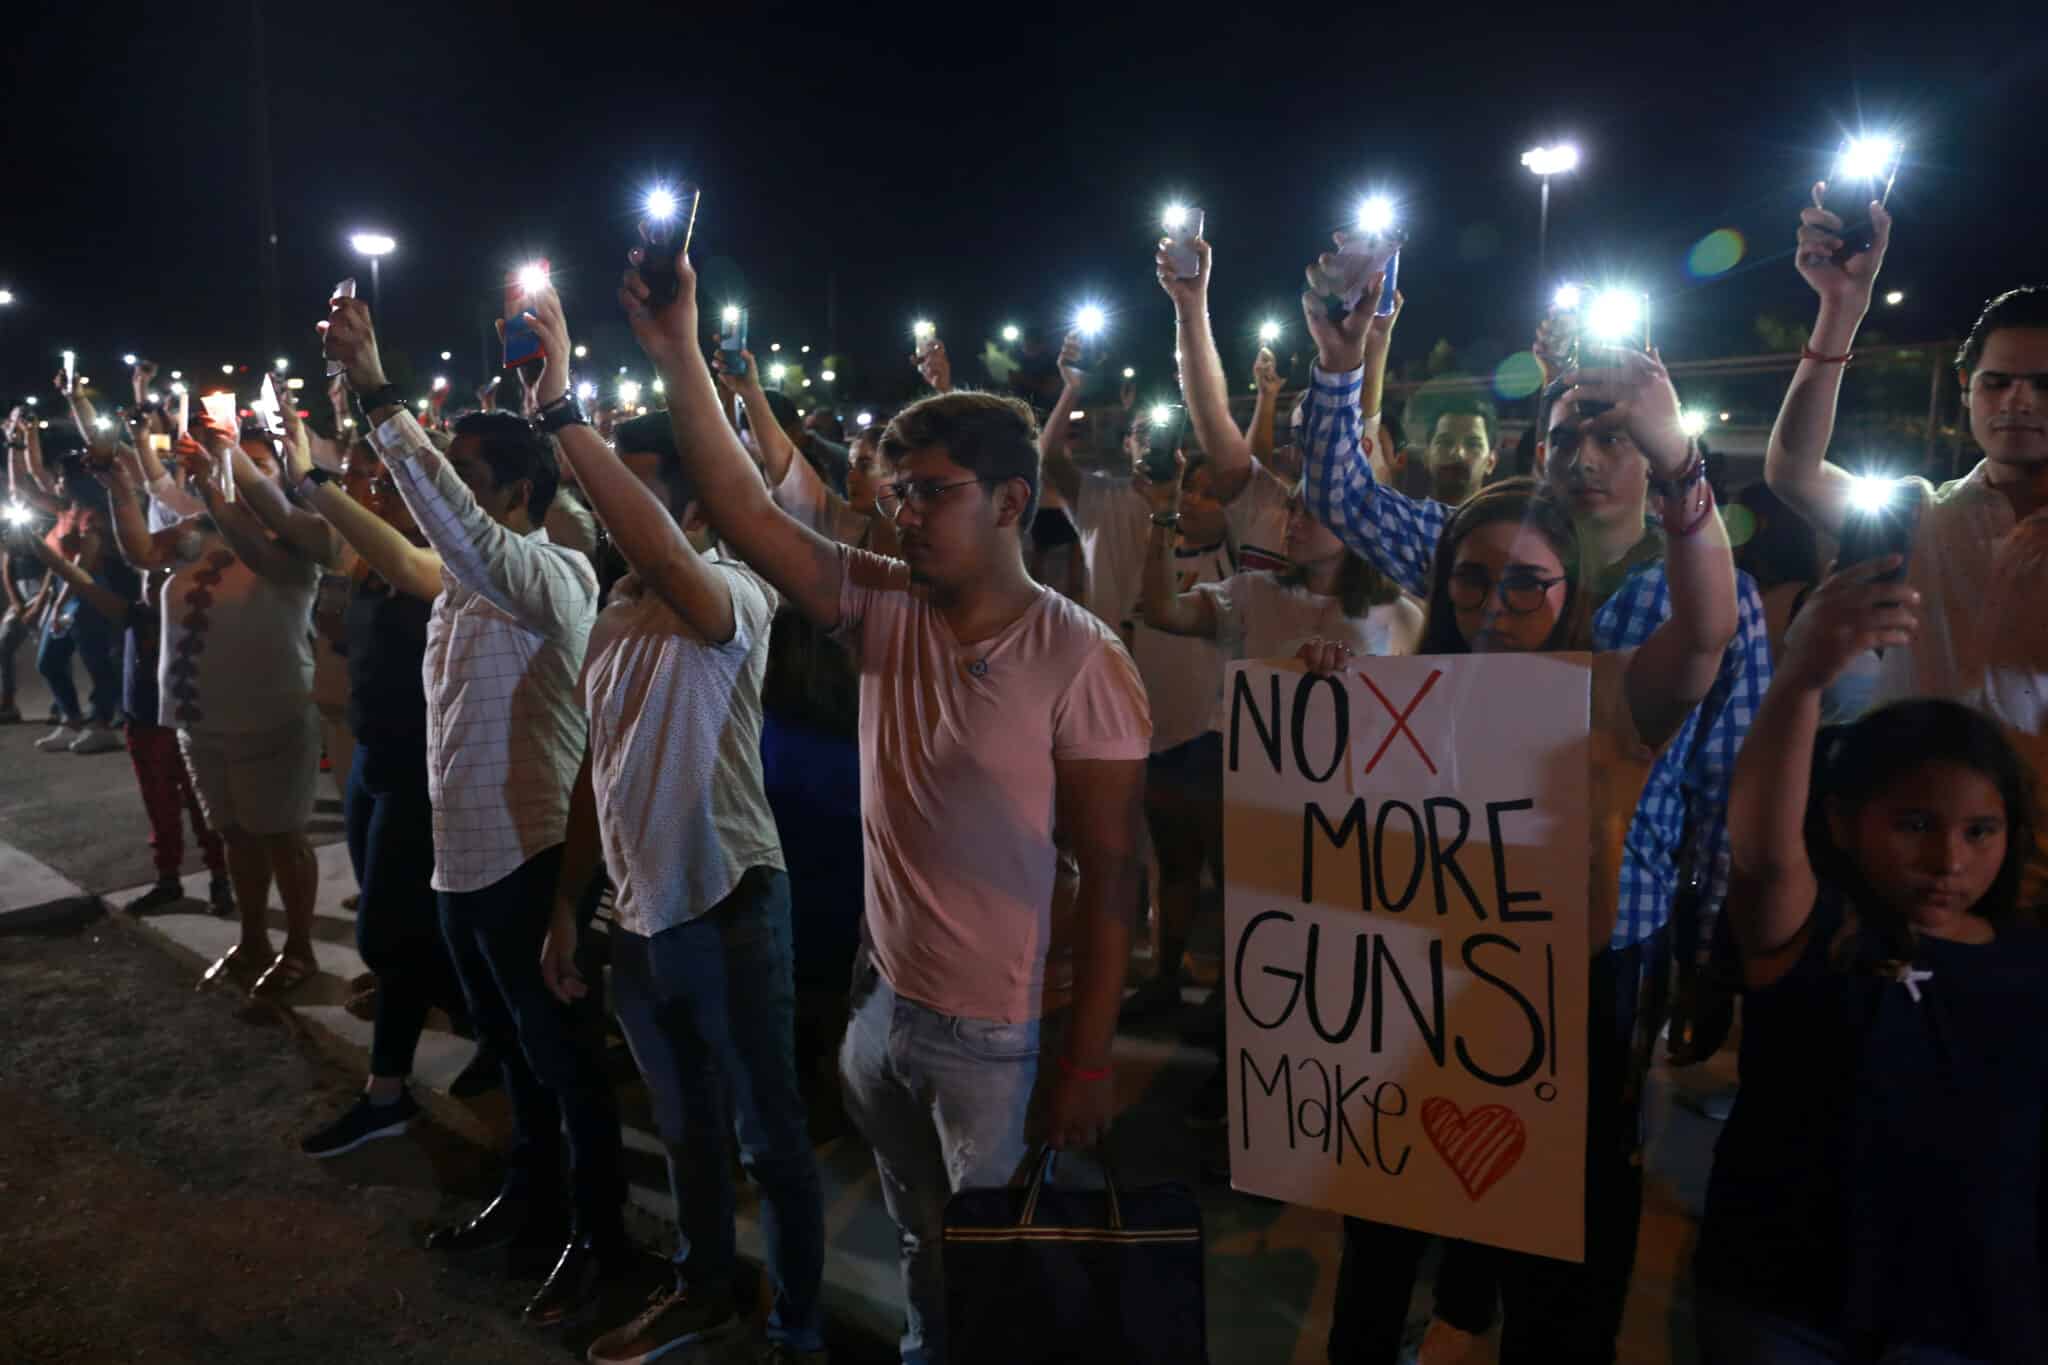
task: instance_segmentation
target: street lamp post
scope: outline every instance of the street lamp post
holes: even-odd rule
[[[1538,256],[1539,279],[1547,284],[1547,224],[1551,176],[1568,173],[1576,169],[1580,160],[1580,152],[1574,144],[1561,143],[1550,146],[1539,146],[1526,151],[1521,158],[1521,163],[1540,179],[1540,202]]]
[[[372,311],[380,311],[380,279],[379,264],[382,256],[395,250],[396,242],[390,235],[374,232],[357,232],[351,236],[350,242],[353,249],[370,260],[372,273]]]

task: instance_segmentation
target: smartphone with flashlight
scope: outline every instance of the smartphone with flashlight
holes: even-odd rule
[[[1143,470],[1148,481],[1155,483],[1171,482],[1176,476],[1175,456],[1185,439],[1187,416],[1185,406],[1177,404],[1158,404],[1151,409],[1148,416],[1146,453],[1143,460]]]
[[[1179,279],[1195,279],[1199,274],[1199,259],[1192,243],[1204,233],[1205,213],[1200,207],[1176,205],[1166,211],[1163,224],[1168,239],[1167,252],[1173,275]]]
[[[1896,140],[1884,137],[1859,137],[1843,143],[1822,194],[1816,198],[1818,205],[1837,215],[1844,225],[1838,235],[1844,243],[1834,258],[1840,264],[1874,246],[1874,224],[1868,207],[1873,201],[1886,206],[1897,174],[1900,149]]]
[[[172,448],[172,441],[169,435],[162,433],[149,433],[147,436],[148,450],[160,456],[168,455]]]
[[[252,404],[252,410],[260,420],[266,432],[275,437],[283,437],[285,429],[282,417],[282,408],[272,376],[267,373],[262,380],[258,397]]]
[[[341,280],[334,288],[332,297],[354,299],[357,295],[356,280],[352,277]],[[326,376],[332,378],[341,375],[346,368],[340,361],[329,359],[326,365]],[[181,416],[180,428],[181,432],[185,429],[185,424]],[[181,394],[181,413],[183,399]]]
[[[1865,477],[1858,478],[1852,504],[1844,520],[1835,568],[1837,572],[1859,564],[1896,555],[1902,560],[1898,567],[1875,580],[1892,584],[1904,579],[1918,518],[1918,504],[1910,500],[1904,483]]]
[[[543,261],[534,266],[522,267],[514,281],[506,288],[503,321],[503,365],[509,369],[545,359],[545,349],[540,337],[526,317],[528,300],[535,289],[545,287],[547,263]]]
[[[62,352],[63,369],[62,392],[68,396],[75,392],[76,382],[76,359],[75,352],[68,350]]]
[[[700,196],[697,187],[684,183],[673,188],[657,187],[646,193],[638,231],[642,241],[642,258],[638,270],[649,291],[649,305],[654,308],[664,307],[676,298],[679,284],[674,264],[677,255],[689,250]]]
[[[744,354],[748,345],[748,309],[735,305],[724,309],[721,315],[721,330],[719,334],[719,348],[726,373],[736,378],[744,376],[747,368]]]
[[[180,387],[177,396],[178,400],[177,417],[177,431],[180,436],[187,435],[189,431],[189,419],[190,397],[188,388]]]
[[[1358,307],[1374,275],[1385,272],[1387,277],[1377,312],[1383,316],[1392,314],[1397,262],[1403,239],[1396,230],[1390,228],[1377,232],[1356,232],[1348,236],[1338,252],[1340,263],[1332,284],[1341,306],[1332,308],[1332,316],[1341,318]]]

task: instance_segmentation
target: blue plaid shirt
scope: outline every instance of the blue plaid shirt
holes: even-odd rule
[[[1703,883],[1703,923],[1711,923],[1725,897],[1729,861],[1726,813],[1728,782],[1737,754],[1770,681],[1771,661],[1762,602],[1750,577],[1738,573],[1739,626],[1713,688],[1682,725],[1653,766],[1625,839],[1620,876],[1619,913],[1610,947],[1621,949],[1646,940],[1667,922],[1677,884],[1688,813],[1692,818]],[[1303,453],[1305,499],[1311,512],[1400,586],[1426,600],[1435,548],[1453,509],[1434,500],[1416,500],[1378,484],[1372,475],[1359,404],[1363,370],[1336,377],[1314,370]],[[1669,614],[1669,591],[1662,560],[1633,570],[1593,615],[1594,648],[1604,651],[1640,647]]]

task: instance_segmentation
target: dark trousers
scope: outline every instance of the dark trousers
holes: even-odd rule
[[[370,1053],[371,1075],[401,1079],[411,1073],[418,1042],[431,1009],[437,1005],[457,1017],[465,1012],[462,991],[444,941],[431,879],[434,863],[425,745],[370,746],[356,745],[343,805],[347,844],[359,891],[356,926],[359,954],[377,977],[376,1009]]]
[[[603,1070],[603,1018],[595,992],[571,1008],[550,994],[540,972],[540,956],[553,903],[562,851],[559,845],[540,853],[497,882],[476,892],[438,892],[441,926],[479,1039],[498,1054],[514,1123],[502,1193],[544,1205],[561,1202],[562,1130],[567,1129],[575,1229],[579,1236],[620,1237],[625,1188],[619,1118],[610,1081]]]
[[[1633,1076],[1639,989],[1645,962],[1662,963],[1666,940],[1661,932],[1643,944],[1603,952],[1592,960],[1589,981],[1589,1047],[1585,1251],[1584,1264],[1454,1244],[1450,1253],[1483,1282],[1489,1268],[1497,1275],[1505,1318],[1499,1358],[1503,1365],[1569,1360],[1578,1365],[1611,1363],[1636,1252],[1643,1193],[1640,1153],[1640,1089]],[[1410,1297],[1429,1234],[1347,1217],[1328,1356],[1333,1365],[1393,1365],[1398,1360]]]
[[[60,617],[46,620],[37,655],[37,668],[50,688],[64,722],[76,726],[88,720],[103,727],[113,725],[121,705],[122,679],[119,633],[89,604],[79,601],[67,605]],[[82,707],[70,670],[74,652],[85,668],[90,682],[89,713]]]
[[[150,827],[149,843],[159,879],[178,878],[184,857],[183,820],[189,819],[208,871],[216,877],[226,876],[222,838],[211,829],[198,802],[178,744],[176,730],[131,718],[126,727],[126,743]]]

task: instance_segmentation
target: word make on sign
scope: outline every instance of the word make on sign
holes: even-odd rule
[[[1592,660],[1581,654],[1364,658],[1343,675],[1317,678],[1290,666],[1236,665],[1229,680],[1225,772],[1228,1068],[1234,1184],[1251,1193],[1564,1260],[1582,1259],[1590,822],[1588,812]]]

